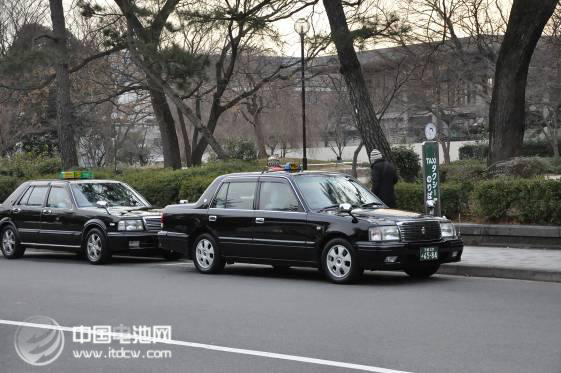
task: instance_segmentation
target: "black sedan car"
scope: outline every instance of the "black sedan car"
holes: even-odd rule
[[[31,181],[21,184],[0,206],[0,227],[1,247],[4,257],[10,259],[22,257],[27,247],[54,250],[68,250],[82,253],[91,264],[101,264],[109,261],[113,253],[119,252],[134,253],[152,253],[156,251],[168,259],[178,259],[182,254],[159,249],[157,243],[157,233],[161,227],[161,211],[152,210],[150,205],[141,195],[126,184],[120,182],[107,180],[54,180],[52,181]]]
[[[441,263],[461,261],[463,245],[452,223],[447,219],[387,208],[379,199],[353,178],[339,173],[317,172],[266,172],[232,174],[219,177],[212,183],[196,203],[166,206],[162,217],[163,227],[159,235],[160,246],[167,250],[183,252],[194,261],[196,268],[203,273],[214,273],[222,270],[225,264],[235,262],[269,264],[282,270],[290,266],[304,266],[319,267],[330,280],[336,283],[349,283],[357,280],[364,270],[403,270],[413,277],[429,277],[437,271]]]

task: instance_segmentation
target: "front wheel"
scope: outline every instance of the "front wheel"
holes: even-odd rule
[[[440,264],[425,264],[423,265],[417,265],[419,266],[405,268],[405,273],[414,278],[424,279],[430,277],[437,272],[440,266]]]
[[[192,256],[195,266],[200,273],[206,274],[217,273],[223,270],[225,263],[222,257],[218,246],[214,238],[208,234],[203,234],[195,240],[193,247],[193,252]]]
[[[104,233],[100,230],[96,228],[92,228],[88,233],[85,240],[85,252],[87,260],[92,264],[96,265],[101,264],[107,263],[111,260],[112,254],[108,246],[106,237]]]
[[[25,251],[25,247],[21,246],[18,239],[14,227],[8,226],[3,229],[1,235],[2,239],[1,246],[2,252],[5,258],[10,259],[15,259],[20,258],[24,255]]]
[[[358,262],[358,258],[354,249],[350,243],[344,239],[336,238],[327,243],[322,253],[322,271],[329,280],[335,283],[342,284],[347,284],[355,282],[359,279],[363,272],[363,268],[361,268]]]

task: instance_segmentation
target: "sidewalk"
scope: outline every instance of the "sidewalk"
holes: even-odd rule
[[[442,265],[438,273],[442,274],[453,275],[481,277],[491,277],[552,282],[561,282],[561,250],[504,248],[488,247],[465,246],[461,262]]]

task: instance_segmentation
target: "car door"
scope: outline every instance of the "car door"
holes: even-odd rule
[[[22,243],[40,243],[39,232],[40,230],[42,209],[45,202],[46,196],[49,188],[48,184],[32,184],[16,204],[15,203],[10,212],[10,216],[18,231],[19,238]]]
[[[226,179],[220,186],[208,211],[208,226],[217,238],[221,249],[224,256],[230,256],[247,257],[252,255],[253,243],[253,232],[255,215],[254,208],[254,203],[257,186],[257,177],[252,178],[234,178]]]
[[[315,257],[314,243],[313,239],[315,235],[315,226],[308,223],[307,214],[292,186],[286,179],[275,177],[260,177],[254,233],[255,251],[257,257],[267,259],[298,261],[313,261]]]
[[[79,248],[80,242],[80,237],[82,225],[66,185],[62,183],[57,184],[52,184],[48,195],[46,204],[42,211],[40,237],[41,243],[55,246]]]

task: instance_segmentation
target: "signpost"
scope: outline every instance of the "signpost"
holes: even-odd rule
[[[439,143],[436,141],[427,141],[422,144],[423,177],[424,193],[425,209],[427,214],[434,214],[436,217],[441,215],[440,187],[439,172]],[[433,140],[436,136],[436,129],[432,123],[429,123],[426,127],[425,132],[428,140]]]

